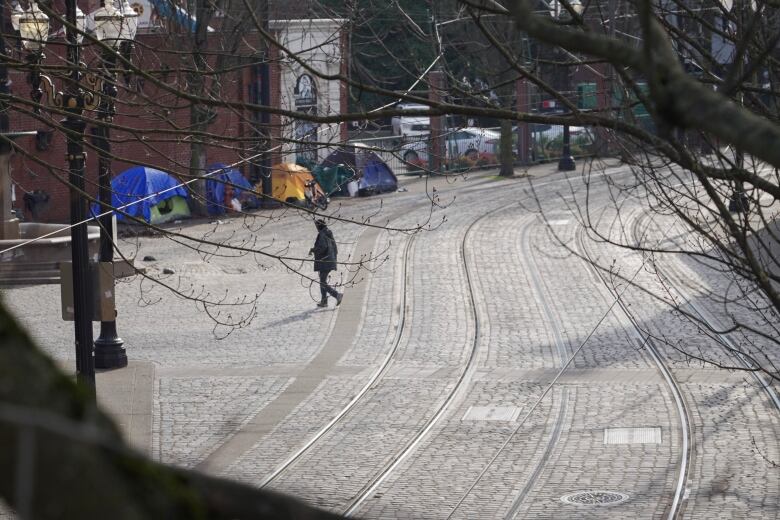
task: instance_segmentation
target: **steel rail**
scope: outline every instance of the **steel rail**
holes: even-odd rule
[[[475,328],[471,351],[466,365],[449,393],[436,412],[415,435],[371,481],[364,486],[342,512],[344,516],[349,517],[354,514],[365,501],[406,458],[410,455],[445,414],[458,395],[465,389],[475,370],[480,341],[480,326],[475,295],[474,279],[468,266],[466,251],[467,240],[471,232],[480,221],[496,212],[503,210],[507,207],[503,205],[486,212],[471,223],[464,234],[460,248],[468,289],[470,308],[474,317]]]
[[[515,518],[519,512],[519,508],[538,480],[544,468],[552,455],[552,451],[559,441],[564,420],[568,412],[568,408],[569,390],[564,387],[561,391],[561,407],[553,430],[550,435],[546,448],[530,477],[523,488],[520,493],[515,499],[509,511],[503,518],[510,520]]]
[[[406,296],[409,273],[408,268],[410,251],[416,235],[412,235],[407,241],[404,250],[400,292],[400,299],[398,323],[391,347],[384,359],[371,376],[368,381],[346,406],[339,412],[324,426],[319,430],[301,447],[283,462],[259,484],[259,489],[267,486],[295,463],[302,455],[308,451],[327,433],[352,410],[359,401],[365,396],[368,391],[387,371],[398,350],[405,324],[406,308]]]
[[[618,295],[604,275],[601,269],[595,267],[595,262],[586,245],[583,238],[584,228],[580,225],[576,233],[576,238],[581,254],[587,259],[585,263],[599,278],[610,293],[616,300],[625,317],[631,324],[641,343],[650,354],[668,387],[676,405],[678,418],[681,426],[680,433],[682,444],[679,463],[679,470],[674,493],[668,516],[669,520],[676,519],[681,512],[682,503],[690,470],[692,454],[692,438],[690,414],[681,389],[670,369],[663,360],[662,355],[650,336],[644,333],[643,329],[627,307],[622,294]]]
[[[343,419],[368,392],[383,377],[395,356],[405,327],[407,307],[406,297],[408,282],[408,273],[409,257],[413,240],[417,235],[413,235],[407,242],[403,258],[401,292],[401,301],[396,332],[391,349],[385,358],[356,396],[324,426],[319,430],[299,449],[280,464],[258,484],[260,488],[265,488],[291,467]],[[479,332],[475,302],[473,284],[465,257],[465,243],[470,232],[479,221],[496,212],[506,208],[506,205],[493,209],[482,215],[470,224],[464,235],[461,245],[461,256],[464,261],[472,310],[474,311],[476,328],[474,342],[468,365],[461,375],[453,390],[434,417],[428,421],[421,431],[412,439],[400,453],[368,483],[355,496],[343,512],[345,516],[351,515],[417,445],[441,417],[462,386],[466,375],[472,373]],[[536,184],[537,188],[570,181],[566,176],[562,178],[543,181]],[[494,189],[492,186],[476,189],[481,192]],[[619,176],[627,172],[614,172]],[[533,198],[526,195],[525,199]]]
[[[654,262],[654,269],[668,280],[677,283],[669,284],[667,288],[675,292],[680,300],[684,301],[685,305],[689,306],[698,319],[710,329],[712,335],[717,336],[722,347],[730,357],[734,359],[748,371],[759,386],[763,388],[770,400],[778,411],[780,411],[780,398],[774,388],[772,382],[767,381],[762,374],[756,371],[756,367],[749,361],[735,344],[728,334],[719,333],[715,331],[724,329],[719,319],[712,314],[706,307],[694,301],[689,292],[681,288],[681,282],[682,274],[670,266],[663,266],[658,262]],[[634,219],[637,224],[632,228],[636,231],[641,221],[649,218],[651,222],[655,222],[643,211],[639,218]],[[672,238],[673,243],[678,243]]]
[[[555,314],[544,295],[547,291],[542,289],[544,283],[536,273],[540,271],[532,253],[524,255],[529,258],[534,268],[529,270],[537,299],[541,303],[560,357],[561,365],[559,372],[547,386],[512,432],[508,435],[506,439],[483,469],[476,479],[448,514],[447,519],[451,518],[498,458],[537,407],[563,374],[570,366],[574,359],[584,347],[612,310],[619,300],[621,296],[616,296],[610,307],[573,352],[569,353],[562,335],[555,319]],[[511,519],[516,516],[523,501],[536,483],[549,459],[551,454],[559,439],[563,421],[566,415],[568,392],[564,389],[562,393],[562,405],[546,448],[530,477],[508,511],[504,518]],[[527,251],[527,232],[528,226],[525,226],[521,238],[521,242]]]

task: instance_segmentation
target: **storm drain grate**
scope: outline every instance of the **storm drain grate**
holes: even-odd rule
[[[605,506],[616,505],[624,502],[629,499],[629,495],[624,493],[610,491],[596,490],[590,491],[582,491],[562,496],[560,500],[565,503],[586,506]]]
[[[604,430],[604,444],[661,444],[662,440],[660,427],[640,427],[638,428],[608,428]]]
[[[520,413],[520,408],[513,406],[471,406],[461,419],[464,421],[472,420],[477,421],[515,421],[518,417]]]

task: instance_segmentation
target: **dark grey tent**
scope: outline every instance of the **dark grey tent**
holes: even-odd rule
[[[323,169],[345,169],[356,174],[358,182],[358,193],[365,196],[380,193],[396,191],[398,186],[397,178],[389,166],[373,152],[360,146],[344,146],[329,155],[320,165]],[[338,190],[331,195],[348,195],[345,185],[340,185]]]

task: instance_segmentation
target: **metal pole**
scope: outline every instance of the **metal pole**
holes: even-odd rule
[[[85,199],[83,195],[85,187],[85,159],[83,143],[85,123],[80,117],[84,107],[84,96],[79,84],[81,74],[79,70],[80,51],[76,33],[71,27],[76,27],[76,0],[66,0],[66,18],[70,26],[66,28],[67,48],[67,62],[71,69],[62,102],[68,113],[62,124],[66,130],[67,142],[67,154],[69,170],[70,196],[71,245],[73,276],[73,292],[77,377],[78,381],[94,389],[95,379],[93,352],[92,309],[87,230],[85,220],[87,215]]]
[[[565,124],[563,128],[563,144],[562,155],[557,166],[559,171],[572,171],[576,169],[576,165],[574,159],[571,154],[570,143],[570,128],[568,124]]]
[[[99,167],[98,178],[99,199],[101,203],[101,213],[107,212],[111,207],[112,196],[111,181],[111,159],[110,130],[107,124],[113,121],[115,113],[115,100],[117,93],[115,68],[116,64],[116,56],[114,52],[106,51],[103,58],[104,69],[103,74],[103,84],[101,100],[97,113],[97,117],[101,122],[97,129],[96,144],[98,151]],[[127,366],[128,362],[122,339],[118,337],[115,320],[101,321],[99,338],[94,342],[95,348],[95,367],[103,369],[121,368]],[[99,259],[101,263],[110,263],[113,271],[113,218],[111,212],[100,217],[100,254]],[[111,274],[113,284],[113,272]]]

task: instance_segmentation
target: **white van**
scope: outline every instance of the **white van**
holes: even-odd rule
[[[412,116],[394,116],[391,121],[393,135],[404,137],[426,135],[430,133],[430,118],[427,116],[416,115]],[[412,110],[421,111],[428,110],[429,106],[418,104],[400,104],[395,107],[401,110]]]

